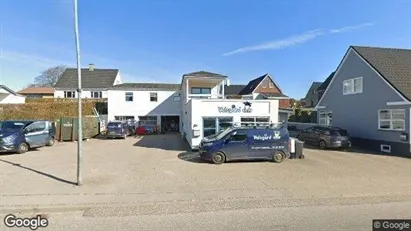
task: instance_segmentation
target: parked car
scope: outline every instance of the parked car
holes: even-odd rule
[[[278,163],[282,162],[285,159],[290,157],[290,141],[287,127],[283,126],[279,127],[268,127],[231,127],[221,131],[217,134],[206,137],[200,142],[199,153],[201,158],[205,160],[210,161],[215,164],[221,164],[227,161],[238,160],[249,160],[254,159],[271,160]]]
[[[131,131],[128,123],[123,121],[112,121],[107,124],[106,138],[121,138],[126,139],[127,136],[131,135],[132,132]]]
[[[305,142],[319,147],[323,149],[328,148],[347,148],[351,147],[351,143],[350,138],[348,133],[345,129],[337,127],[331,126],[312,126],[301,131],[297,136],[298,139]]]
[[[55,126],[52,122],[48,121],[2,121],[0,124],[0,151],[11,152],[16,152],[21,154],[26,152],[32,148],[36,148],[46,146],[50,146],[54,145],[55,141],[55,133],[56,131]]]

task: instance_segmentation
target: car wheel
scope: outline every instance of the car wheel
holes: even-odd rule
[[[28,151],[29,149],[29,147],[27,143],[20,143],[17,149],[17,153],[20,154],[22,154]]]
[[[226,159],[224,154],[220,152],[216,152],[218,153],[214,153],[211,158],[211,161],[215,164],[221,164],[225,162],[225,158]]]
[[[319,144],[319,148],[324,149],[327,147],[326,142],[324,140],[320,140]]]
[[[51,138],[48,138],[46,145],[47,146],[53,146],[55,144],[55,140],[54,137],[49,137]]]
[[[284,153],[280,151],[276,151],[273,156],[273,161],[277,163],[281,163],[285,158],[285,154]]]

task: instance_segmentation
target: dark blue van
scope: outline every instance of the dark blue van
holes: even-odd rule
[[[227,161],[238,160],[250,160],[254,159],[271,160],[277,163],[279,163],[290,157],[290,141],[288,131],[285,126],[280,126],[276,127],[231,127],[217,134],[205,138],[201,141],[199,149],[200,157],[205,160],[210,161],[215,164],[221,164]]]
[[[128,123],[124,121],[112,121],[107,124],[106,138],[119,138],[126,139],[131,133],[130,127]]]
[[[31,148],[36,148],[46,146],[52,146],[55,141],[55,127],[53,123],[49,121],[0,121],[0,151],[7,152],[16,152],[21,154],[27,152]]]

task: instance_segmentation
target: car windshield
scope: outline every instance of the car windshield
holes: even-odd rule
[[[25,123],[24,122],[12,121],[2,121],[4,122],[0,122],[0,131],[12,131],[21,130],[25,125]]]
[[[232,127],[228,127],[230,128],[223,129],[218,132],[215,136],[216,139],[222,139],[224,137],[234,129]]]
[[[107,127],[110,128],[117,128],[122,124],[120,123],[108,123]]]

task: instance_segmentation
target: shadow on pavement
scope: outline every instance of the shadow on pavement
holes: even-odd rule
[[[176,151],[185,151],[189,150],[188,147],[187,143],[184,142],[179,134],[161,134],[157,135],[151,135],[139,136],[135,137],[139,140],[132,146],[140,147],[151,148],[167,150]]]
[[[178,158],[185,161],[195,163],[209,164],[210,163],[200,158],[199,154],[195,152],[183,152],[179,154],[178,153]]]
[[[0,161],[11,165],[17,167],[39,174],[52,179],[65,183],[73,185],[78,185],[74,182],[70,181],[57,177],[53,175],[36,170],[19,164],[4,160],[0,159]]]

